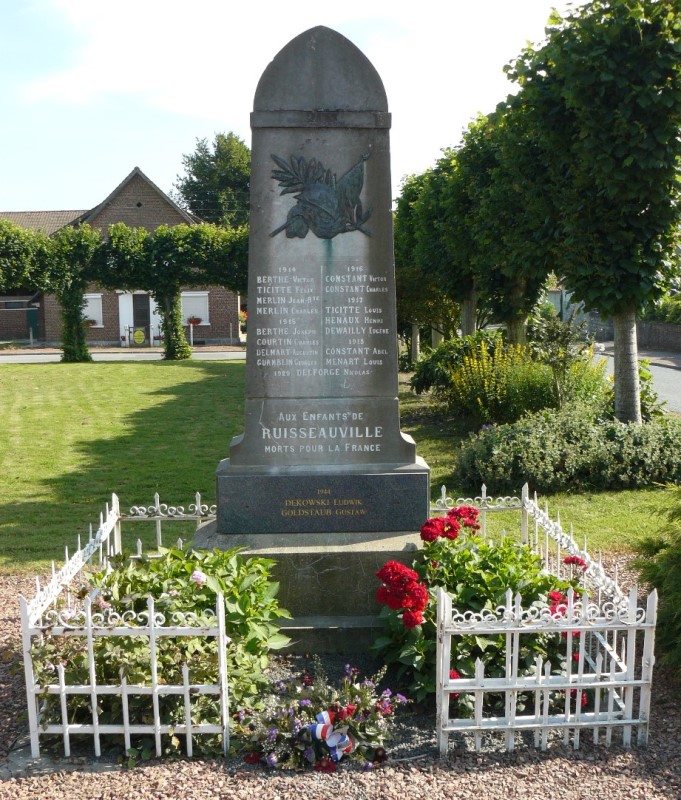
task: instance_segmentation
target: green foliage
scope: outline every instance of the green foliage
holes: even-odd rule
[[[593,409],[571,405],[561,411],[547,410],[526,416],[518,422],[484,429],[462,444],[455,456],[454,478],[469,491],[477,491],[483,482],[493,494],[513,492],[525,482],[541,493],[589,491],[595,489],[625,489],[681,480],[681,420],[670,418],[657,419],[641,425],[624,424],[614,420],[594,419]]]
[[[648,321],[662,322],[681,325],[681,293],[674,295],[667,295],[661,298],[657,303],[646,308],[641,318]]]
[[[415,367],[415,373],[410,382],[411,388],[418,394],[432,390],[436,398],[444,400],[450,390],[453,371],[460,366],[464,357],[478,348],[484,341],[492,351],[502,343],[502,338],[500,333],[496,331],[480,330],[473,335],[447,340],[420,358]]]
[[[276,601],[278,585],[270,580],[271,560],[253,557],[246,559],[235,549],[224,551],[185,551],[162,549],[159,557],[134,560],[118,557],[114,571],[93,574],[92,585],[100,589],[92,611],[147,612],[147,597],[154,596],[157,610],[170,621],[173,613],[196,613],[199,623],[209,624],[209,612],[214,611],[219,591],[224,595],[227,634],[232,638],[227,650],[228,679],[232,702],[255,707],[266,684],[262,675],[269,650],[285,646],[289,640],[278,631],[277,619],[290,616]],[[168,637],[156,639],[159,681],[182,685],[182,665],[188,663],[192,683],[218,684],[217,643],[213,637]],[[96,681],[100,685],[119,684],[122,670],[129,684],[150,685],[150,645],[145,636],[95,636],[94,643]],[[40,686],[55,682],[54,665],[61,662],[65,668],[65,679],[68,684],[83,684],[89,681],[89,664],[86,636],[56,636],[48,633],[33,646],[34,669]],[[219,702],[215,696],[199,695],[192,702],[193,722],[219,724]],[[122,724],[122,701],[119,695],[99,696],[99,724]],[[184,722],[184,702],[178,695],[158,698],[162,719],[172,725]],[[150,697],[142,695],[129,697],[130,719],[147,722],[152,709]],[[68,701],[71,721],[92,720],[89,697],[75,696]],[[60,718],[59,699],[46,694],[44,719],[49,722]],[[180,742],[172,735],[166,742],[166,752],[179,752]],[[211,737],[202,744],[204,755],[216,752],[216,742]]]
[[[656,630],[656,646],[663,662],[671,665],[681,675],[681,487],[668,487],[666,498],[666,523],[659,532],[637,544],[638,558],[634,563],[642,582],[657,589],[659,596],[657,625]]]
[[[42,284],[42,273],[44,266],[44,257],[47,246],[47,238],[42,234],[25,229],[6,220],[0,219],[0,293],[4,293],[14,289],[19,289],[29,285],[36,286]]]
[[[60,304],[62,323],[62,362],[88,362],[92,361],[87,345],[87,334],[84,322],[85,293],[89,284],[93,281],[101,264],[103,245],[100,232],[84,224],[77,226],[66,226],[55,232],[49,241],[49,273],[47,290],[55,294]]]
[[[554,398],[551,371],[550,367],[532,360],[526,348],[520,345],[510,345],[489,350],[484,340],[476,350],[463,357],[461,364],[453,370],[448,401],[449,407],[461,409],[467,416],[485,423],[514,421],[529,411],[534,411],[554,405]]]
[[[103,267],[98,276],[101,283],[111,288],[142,289],[150,292],[156,300],[161,317],[164,337],[164,359],[179,360],[191,357],[191,350],[187,342],[182,322],[180,296],[183,287],[218,284],[237,292],[243,291],[246,285],[248,236],[246,228],[223,229],[211,224],[161,226],[151,233],[119,223],[110,227]]]
[[[524,606],[546,601],[550,591],[566,588],[567,584],[543,572],[541,560],[526,547],[507,539],[495,543],[475,536],[461,535],[455,540],[440,538],[433,542],[426,542],[412,566],[429,590],[429,601],[424,613],[424,622],[410,629],[406,628],[397,611],[383,607],[381,614],[386,626],[384,634],[376,639],[372,647],[373,654],[390,665],[397,665],[398,675],[407,680],[409,692],[417,700],[422,700],[435,691],[435,674],[437,634],[435,621],[437,588],[442,587],[451,595],[453,607],[463,611],[478,611],[504,605],[508,588],[522,595]],[[475,660],[480,658],[485,666],[485,674],[493,678],[504,675],[505,655],[505,639],[504,635],[484,637],[478,636],[452,637],[452,666],[464,677],[474,677]],[[560,667],[558,636],[522,636],[518,668],[523,675],[533,671],[536,656],[549,657],[555,669]],[[469,716],[468,698],[462,697],[459,704],[458,716]]]
[[[251,158],[250,150],[241,138],[231,132],[227,134],[218,133],[210,145],[206,139],[197,139],[195,152],[182,157],[185,174],[177,177],[175,185],[177,192],[176,199],[200,219],[226,227],[237,227],[248,223],[249,213],[250,162]]]
[[[538,315],[531,321],[529,335],[531,352],[535,358],[549,367],[553,375],[555,397],[557,406],[562,407],[570,393],[568,383],[572,368],[579,364],[586,365],[591,363],[590,341],[586,331],[586,323],[574,324],[574,311],[567,320],[563,321],[555,314]]]
[[[556,16],[547,30],[547,42],[538,49],[528,48],[508,71],[520,83],[522,102],[533,120],[554,193],[560,203],[560,237],[564,245],[556,251],[556,267],[577,299],[607,317],[643,306],[658,297],[670,277],[679,220],[678,164],[681,153],[681,20],[677,0],[594,0],[569,12],[563,20]]]
[[[394,217],[395,267],[398,328],[410,335],[412,322],[422,325],[436,322],[451,331],[455,330],[458,319],[457,295],[446,291],[442,281],[440,265],[428,260],[424,261],[421,247],[417,250],[417,239],[422,221],[419,217],[429,173],[418,176],[411,176],[404,181]]]
[[[593,365],[590,351],[576,352],[564,340],[566,328],[549,320],[550,331],[558,331],[557,338],[547,330],[533,348],[535,359],[527,348],[517,345],[505,345],[499,332],[479,331],[472,337],[464,337],[445,342],[417,363],[411,384],[417,394],[432,389],[435,399],[445,403],[451,411],[462,412],[475,422],[513,422],[528,412],[556,406],[569,400],[584,400],[603,408],[607,402],[608,386],[605,377],[605,363]]]

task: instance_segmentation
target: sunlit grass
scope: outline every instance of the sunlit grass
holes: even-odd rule
[[[0,370],[0,572],[42,572],[52,559],[62,560],[65,546],[74,549],[77,533],[85,536],[114,490],[119,496],[124,510],[135,504],[150,505],[157,490],[163,502],[189,505],[198,490],[206,502],[215,503],[215,472],[218,462],[228,455],[231,438],[243,430],[244,366],[241,362],[137,362],[80,364],[1,365]],[[646,490],[546,497],[552,517],[559,513],[565,528],[572,523],[578,540],[586,534],[591,552],[628,550],[637,539],[657,529],[661,521],[655,512],[667,502],[662,488]],[[452,464],[457,445],[471,430],[464,421],[443,413],[427,399],[412,395],[403,379],[401,386],[402,428],[415,437],[418,452],[431,466],[432,497],[437,497],[443,483],[455,499],[464,493],[452,482]],[[123,536],[132,548],[138,535],[153,542],[153,526],[143,523],[126,523]],[[519,527],[518,515],[488,515],[489,532]],[[165,525],[164,534],[168,543],[191,534],[191,525]]]

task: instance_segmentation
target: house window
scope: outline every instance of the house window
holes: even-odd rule
[[[201,325],[206,325],[210,324],[209,315],[209,295],[208,291],[194,291],[192,292],[182,292],[181,297],[182,318],[184,324],[187,324],[187,320],[192,317],[201,319]]]
[[[84,318],[87,320],[94,320],[94,327],[103,327],[102,294],[85,294],[85,306],[83,312]]]

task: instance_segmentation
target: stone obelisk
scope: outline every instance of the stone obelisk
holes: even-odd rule
[[[229,457],[220,463],[217,474],[219,533],[306,533],[371,532],[418,529],[428,515],[429,469],[416,455],[414,441],[399,430],[397,351],[389,140],[390,116],[381,78],[366,57],[344,36],[319,26],[296,37],[274,58],[261,77],[254,100],[252,149],[245,419],[244,433],[232,441]]]

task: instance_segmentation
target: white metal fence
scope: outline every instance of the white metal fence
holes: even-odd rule
[[[633,728],[637,728],[637,744],[647,744],[654,654],[654,638],[658,598],[655,590],[648,597],[644,608],[638,606],[636,586],[626,595],[615,580],[606,575],[601,559],[595,560],[561,527],[560,520],[550,520],[547,508],[541,509],[525,484],[519,497],[488,498],[484,485],[480,497],[451,499],[444,488],[432,511],[440,514],[457,505],[471,505],[480,510],[481,534],[486,536],[486,514],[495,511],[519,511],[521,515],[521,540],[540,555],[545,571],[558,577],[572,577],[572,567],[564,563],[569,556],[580,558],[578,594],[569,589],[566,601],[552,606],[523,608],[521,596],[507,592],[505,605],[478,613],[452,607],[452,600],[443,589],[439,590],[437,617],[437,734],[440,753],[446,755],[450,734],[473,734],[475,749],[480,750],[484,734],[503,733],[507,751],[515,748],[516,734],[531,731],[535,746],[546,749],[551,731],[562,732],[563,741],[579,748],[581,731],[589,728],[596,743],[604,732],[604,744],[610,745],[614,730],[621,732],[622,745],[631,746]],[[457,638],[464,636],[504,636],[504,676],[487,676],[482,661],[478,659],[473,677],[451,677]],[[519,654],[528,636],[554,636],[559,665],[537,658],[532,668],[523,672],[519,666]],[[472,711],[464,718],[451,713],[452,700],[464,695],[473,699],[464,706]]]
[[[193,737],[202,734],[221,734],[223,751],[227,752],[229,737],[227,670],[226,660],[228,640],[226,633],[224,602],[219,595],[214,614],[176,613],[167,618],[156,609],[153,598],[148,599],[146,612],[118,614],[98,604],[98,593],[95,589],[80,601],[79,596],[86,567],[106,568],[112,556],[122,552],[122,521],[151,520],[155,522],[157,546],[162,546],[162,522],[174,520],[200,522],[213,516],[216,509],[202,505],[200,495],[188,509],[161,504],[157,494],[153,506],[132,508],[130,515],[121,515],[117,496],[113,494],[111,504],[101,516],[97,532],[91,530],[87,544],[70,557],[67,550],[65,565],[58,572],[53,565],[51,581],[44,588],[37,582],[37,594],[31,602],[20,596],[22,640],[32,756],[40,756],[40,736],[57,734],[62,737],[65,756],[70,755],[72,736],[82,734],[93,736],[95,756],[101,755],[101,736],[122,734],[126,750],[131,747],[131,736],[140,734],[154,737],[156,756],[162,755],[162,735],[184,735],[187,755],[193,755]],[[191,683],[191,664],[182,665],[182,684],[172,684],[166,680],[159,655],[160,642],[167,637],[214,637],[217,643],[218,679],[216,684]],[[128,683],[122,670],[118,682],[103,684],[97,682],[95,664],[95,640],[104,637],[144,637],[148,643],[150,679],[142,685]],[[86,642],[88,681],[77,685],[66,684],[64,664],[53,664],[54,682],[39,684],[33,657],[34,644],[48,637],[83,637]],[[193,723],[192,707],[198,697],[216,695],[219,706],[219,724]],[[101,698],[112,695],[121,697],[120,721],[102,724],[99,712]],[[162,697],[181,696],[184,713],[182,722],[163,720]],[[150,698],[152,712],[150,721],[131,720],[130,701],[136,697]],[[71,698],[89,698],[91,722],[72,722],[73,712]],[[43,717],[49,696],[58,696],[60,721],[47,723]],[[142,544],[137,540],[137,555],[142,555]]]

